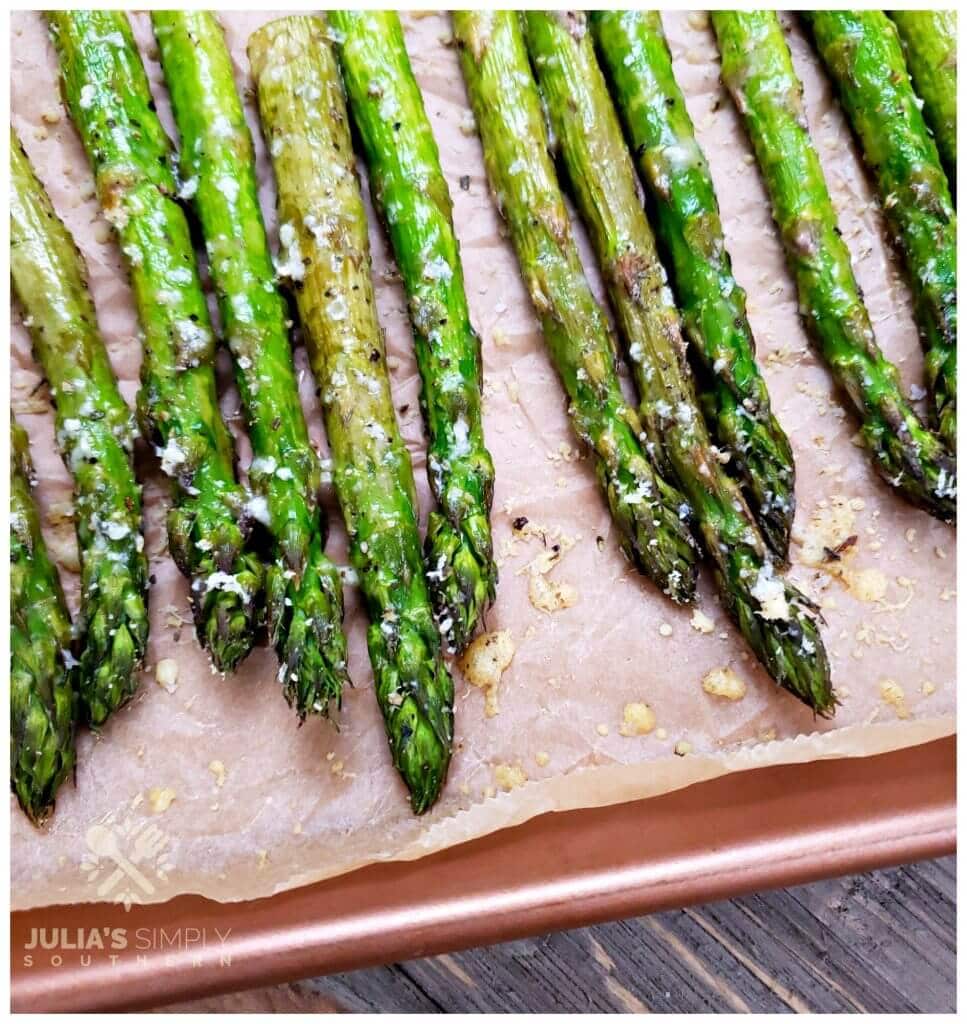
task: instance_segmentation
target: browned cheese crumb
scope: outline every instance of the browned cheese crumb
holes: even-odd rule
[[[631,702],[624,705],[622,720],[619,730],[620,735],[627,737],[633,737],[647,735],[654,730],[656,723],[656,717],[652,708],[646,702]]]
[[[147,801],[152,813],[157,814],[164,813],[169,808],[176,798],[176,794],[174,790],[166,787],[160,788],[155,787],[148,791],[147,797]]]
[[[512,662],[516,649],[509,629],[478,635],[469,646],[459,661],[460,669],[468,682],[484,691],[486,717],[492,717],[499,712],[498,691],[502,675]]]
[[[494,778],[497,785],[503,792],[508,792],[525,784],[529,778],[519,762],[512,764],[499,764],[494,767]]]
[[[740,677],[729,667],[719,667],[711,670],[705,675],[702,681],[702,688],[706,693],[732,701],[738,701],[745,697],[747,687],[745,681]]]
[[[892,706],[898,718],[905,719],[911,716],[905,702],[905,694],[899,683],[892,679],[886,678],[880,681],[879,687],[881,700],[888,705]]]

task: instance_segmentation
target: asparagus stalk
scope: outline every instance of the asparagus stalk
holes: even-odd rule
[[[827,659],[817,625],[807,611],[811,604],[794,588],[776,575],[772,558],[735,481],[728,476],[715,453],[697,403],[678,316],[641,202],[634,168],[597,62],[583,12],[529,11],[525,19],[526,40],[552,130],[599,263],[626,348],[643,410],[655,416],[672,477],[694,508],[705,549],[713,564],[722,600],[752,648],[777,682],[822,715],[830,715],[835,707]]]
[[[725,242],[713,183],[673,70],[658,11],[598,11],[589,15],[598,53],[639,171],[653,205],[655,230],[665,253],[697,374],[697,385],[708,425],[719,447],[729,455],[728,470],[740,483],[771,549],[784,561],[795,510],[793,455],[787,438],[772,411],[768,391],[755,360],[755,343],[746,312],[745,293],[735,280]]]
[[[188,576],[197,632],[219,670],[230,670],[251,650],[264,571],[247,543],[254,516],[246,492],[235,482],[233,444],[218,409],[214,370],[215,343],[186,218],[178,203],[170,143],[155,112],[147,80],[126,16],[117,10],[47,12],[59,58],[64,96],[93,168],[102,209],[116,231],[126,261],[143,332],[144,356],[138,410],[144,432],[157,445],[163,470],[177,482],[167,524],[169,549],[180,570]]]
[[[349,534],[350,558],[358,573],[370,620],[367,637],[378,702],[384,717],[393,761],[409,788],[414,811],[421,814],[437,799],[452,755],[453,683],[443,660],[424,573],[412,466],[394,415],[382,332],[376,318],[366,217],[359,188],[338,70],[321,19],[294,15],[267,24],[249,39],[248,52],[278,185],[282,273],[287,274],[295,295],[312,367],[319,387],[333,463],[334,482]]]
[[[801,99],[802,90],[775,12],[714,11],[712,19],[722,54],[722,74],[749,132],[768,191],[790,268],[797,282],[803,318],[832,373],[847,392],[861,418],[861,435],[880,473],[897,490],[941,520],[954,520],[956,509],[956,465],[939,438],[926,429],[902,393],[896,368],[881,353],[852,271],[848,249],[841,237],[819,160],[809,136]]]
[[[622,396],[616,369],[614,344],[604,315],[589,289],[571,234],[567,211],[547,149],[547,138],[538,90],[531,74],[516,13],[492,12],[453,12],[453,22],[469,96],[481,135],[490,184],[505,219],[547,343],[569,399],[569,409],[575,431],[595,451],[597,472],[629,558],[675,601],[687,602],[693,598],[698,556],[688,526],[692,511],[682,495],[659,475],[644,453],[639,438],[644,436],[641,421]]]
[[[913,290],[916,316],[925,353],[925,371],[939,432],[952,452],[956,450],[957,248],[957,217],[939,156],[910,83],[895,28],[883,12],[872,10],[830,10],[805,13],[821,56],[834,81],[841,102],[858,139],[865,160],[875,178],[892,235],[904,257]]]
[[[303,719],[310,712],[327,714],[331,701],[339,702],[347,676],[342,591],[338,570],[324,553],[325,527],[318,504],[321,473],[302,412],[286,324],[287,308],[273,281],[274,271],[259,204],[252,142],[234,80],[231,58],[215,15],[204,11],[155,11],[152,20],[181,141],[181,175],[202,229],[223,326],[232,356],[254,456],[248,476],[253,490],[264,502],[265,515],[275,551],[266,572],[268,629],[280,660],[279,676],[286,697]]]
[[[64,224],[59,220],[16,137],[11,130],[10,251],[12,285],[30,330],[34,351],[49,381],[57,412],[57,440],[75,483],[75,516],[82,572],[81,620],[77,631],[85,640],[80,660],[78,687],[85,718],[97,727],[136,693],[148,635],[147,566],[141,529],[141,494],[131,462],[136,431],[134,419],[119,392],[107,353],[97,330],[95,310],[86,286],[86,266]]]
[[[956,186],[957,91],[957,70],[956,63],[957,39],[956,12],[952,10],[907,10],[887,12],[896,26],[916,92],[923,102],[923,114],[934,135],[939,152],[947,170],[951,190]]]
[[[10,557],[11,665],[10,688],[11,728],[11,783],[22,809],[35,824],[42,824],[53,810],[56,791],[75,766],[74,727],[75,698],[71,624],[56,568],[50,560],[41,533],[38,514],[31,495],[32,468],[26,432],[12,420],[10,472]]]
[[[453,227],[451,197],[440,164],[438,150],[410,64],[398,15],[391,11],[341,11],[328,14],[351,114],[364,150],[374,203],[387,229],[408,298],[416,352],[423,385],[421,400],[429,436],[427,473],[439,508],[429,515],[425,553],[438,624],[451,651],[461,651],[470,640],[483,613],[494,597],[497,576],[489,521],[494,479],[493,463],[484,442],[481,412],[481,372],[480,341],[470,322],[458,244]]]

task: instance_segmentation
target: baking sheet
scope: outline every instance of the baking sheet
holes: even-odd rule
[[[813,762],[808,772],[783,764],[721,778],[644,801],[547,815],[415,861],[379,864],[264,900],[217,904],[194,896],[128,909],[110,904],[56,906],[15,913],[11,921],[11,1003],[15,1012],[126,1011],[393,962],[694,904],[947,854],[954,850],[956,814],[955,736],[869,758]],[[119,949],[36,949],[37,929],[51,929],[70,936],[107,928],[120,936]],[[563,853],[549,861],[547,849]]]
[[[946,736],[954,730],[955,532],[902,503],[880,483],[851,439],[857,429],[808,349],[751,153],[718,80],[714,41],[703,16],[677,12],[664,16],[678,73],[716,182],[736,275],[749,294],[749,311],[776,410],[795,447],[798,476],[792,578],[823,605],[825,637],[842,703],[834,722],[819,722],[761,672],[716,602],[707,572],[700,588],[701,611],[714,623],[709,634],[692,628],[692,609],[675,609],[623,562],[589,464],[570,435],[560,391],[542,345],[511,248],[500,236],[444,15],[407,16],[407,40],[451,186],[473,318],[484,340],[485,428],[497,469],[493,530],[501,562],[501,588],[487,628],[510,631],[516,652],[487,715],[485,694],[457,678],[457,747],[446,792],[429,816],[413,819],[389,758],[371,689],[358,596],[348,588],[347,615],[355,688],[346,695],[338,734],[323,721],[299,728],[276,687],[273,652],[257,650],[234,677],[214,676],[193,638],[184,583],[163,551],[164,484],[154,465],[146,462],[147,546],[152,558],[152,636],[140,697],[97,737],[81,737],[76,787],[64,786],[52,824],[40,834],[13,808],[11,866],[14,908],[107,899],[150,903],[191,891],[224,901],[255,898],[347,871],[375,860],[417,857],[548,811],[607,804],[665,792],[714,775],[768,764],[871,754]],[[38,13],[12,16],[12,119],[51,197],[87,256],[100,322],[126,397],[134,399],[139,361],[135,321],[117,249],[98,214],[87,164],[56,93],[56,64]],[[921,384],[922,366],[907,290],[883,239],[882,221],[831,96],[800,36],[792,31],[794,57],[805,82],[807,112],[881,344],[909,387]],[[13,406],[31,435],[50,542],[65,567],[73,563],[68,478],[54,452],[52,419],[17,311],[13,312]],[[429,504],[416,376],[402,293],[393,280],[386,246],[371,217],[374,270],[401,425],[413,456],[424,517]],[[548,578],[576,588],[574,606],[548,615],[530,603],[530,567],[546,541],[567,548]],[[246,83],[245,41],[270,14],[223,15],[241,84]],[[747,681],[747,696],[733,704],[702,692],[703,675],[726,665]],[[647,736],[623,736],[624,707],[639,701],[653,708],[657,725]],[[835,577],[818,566],[824,548],[855,534],[859,541]],[[158,685],[152,668],[164,657],[178,661],[178,681],[172,693]],[[266,216],[274,209],[268,164],[253,115]],[[142,882],[124,872],[99,840],[107,828]],[[325,446],[307,372],[302,390],[314,437]],[[330,551],[345,564],[345,539],[334,505]],[[154,55],[147,16],[132,17],[145,57]],[[226,373],[223,411],[237,427],[239,402]],[[171,127],[157,63],[147,60],[162,115]],[[530,522],[524,538],[511,529],[520,515]],[[76,597],[76,575],[64,574],[71,601]]]

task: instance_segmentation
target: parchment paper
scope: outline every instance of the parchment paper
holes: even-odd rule
[[[484,694],[457,677],[456,750],[446,790],[432,813],[415,819],[389,757],[373,694],[357,592],[346,593],[354,688],[346,694],[338,732],[321,720],[299,727],[278,690],[273,652],[258,649],[232,678],[214,676],[192,633],[185,584],[163,549],[165,485],[152,459],[143,459],[152,574],[150,648],[139,697],[97,737],[81,734],[76,783],[63,786],[54,819],[41,833],[12,805],[13,907],[96,900],[159,901],[187,891],[226,901],[263,896],[380,860],[416,857],[549,811],[606,804],[667,791],[724,773],[775,763],[872,754],[952,733],[955,707],[955,533],[899,500],[880,482],[852,438],[858,427],[808,348],[757,170],[735,114],[719,83],[715,44],[704,15],[676,13],[665,18],[678,75],[714,176],[737,278],[748,291],[750,315],[776,410],[795,447],[799,483],[792,578],[822,604],[827,644],[842,704],[833,722],[822,722],[769,681],[721,610],[705,571],[698,599],[713,631],[692,628],[692,609],[676,609],[623,561],[589,463],[570,434],[562,396],[489,192],[445,15],[406,16],[407,40],[452,192],[473,318],[483,338],[486,434],[498,470],[493,520],[502,578],[488,629],[510,631],[517,652],[496,694],[500,712],[486,716]],[[12,118],[32,160],[88,261],[99,320],[126,398],[134,400],[140,358],[135,315],[116,246],[98,212],[88,165],[58,97],[55,59],[39,14],[19,13],[12,22]],[[922,363],[907,289],[884,240],[882,219],[837,109],[798,30],[790,35],[815,140],[883,349],[899,366],[907,388],[922,384]],[[14,408],[31,434],[48,537],[76,609],[77,568],[67,475],[55,451],[49,400],[15,309],[12,330]],[[415,466],[424,518],[429,505],[417,379],[403,301],[381,233],[370,218],[379,311],[387,336],[395,400]],[[530,604],[528,567],[547,540],[568,548],[547,579],[576,588],[574,606],[548,615]],[[245,40],[271,14],[225,14],[240,85],[248,87]],[[729,667],[748,683],[745,698],[734,703],[702,692],[701,679],[715,667]],[[173,132],[147,16],[132,17],[166,125]],[[650,705],[658,726],[646,736],[622,736],[623,708],[634,701]],[[273,219],[272,182],[248,90],[266,217]],[[844,561],[818,568],[823,551],[854,534],[859,540]],[[333,515],[329,551],[344,565],[345,539],[331,493],[326,493]],[[308,372],[301,383],[314,438],[325,446]],[[179,666],[175,687],[158,685],[153,668],[165,657]],[[226,372],[223,411],[238,428],[238,400]],[[511,523],[523,515],[530,523],[516,539]],[[238,446],[243,467],[251,456],[243,438]]]

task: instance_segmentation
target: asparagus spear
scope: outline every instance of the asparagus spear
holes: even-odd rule
[[[52,812],[57,789],[75,766],[74,730],[75,698],[71,624],[55,566],[51,563],[41,534],[38,514],[31,495],[32,468],[26,432],[11,420],[10,499],[10,556],[11,664],[10,687],[11,727],[11,784],[23,810],[35,824],[41,824]]]
[[[571,236],[568,216],[547,149],[547,139],[539,95],[530,71],[517,15],[511,12],[453,12],[455,36],[460,47],[464,77],[481,136],[490,184],[504,217],[549,348],[569,398],[569,410],[576,433],[595,451],[597,472],[629,558],[675,601],[684,602],[693,598],[698,557],[688,527],[692,511],[681,494],[658,474],[642,450],[643,425],[624,400],[616,373],[614,344],[604,315],[592,295]]]
[[[952,10],[907,10],[887,12],[897,28],[909,71],[917,94],[923,101],[923,113],[934,134],[938,150],[947,170],[951,190],[956,186],[957,74],[956,60],[957,42],[956,13]]]
[[[49,382],[57,410],[57,440],[75,483],[75,515],[82,570],[81,620],[77,632],[86,639],[80,661],[78,686],[85,717],[97,727],[136,693],[148,633],[147,566],[141,529],[141,492],[133,471],[132,455],[136,430],[132,414],[121,396],[104,345],[98,333],[94,308],[85,284],[86,267],[67,230],[57,216],[16,137],[11,130],[10,251],[12,286],[25,314],[35,352]]]
[[[261,564],[246,544],[254,518],[244,490],[235,482],[233,444],[218,410],[214,371],[215,344],[186,218],[178,203],[170,143],[155,112],[147,80],[126,16],[117,10],[47,12],[59,57],[64,95],[93,168],[101,205],[118,236],[127,265],[144,336],[144,356],[138,406],[143,430],[159,449],[162,468],[177,484],[167,523],[169,549],[181,571],[190,579],[196,630],[218,669],[230,670],[251,650],[263,575]]]
[[[470,322],[458,245],[453,226],[450,194],[440,166],[438,150],[410,64],[398,15],[391,11],[341,11],[328,14],[351,113],[366,156],[374,202],[386,226],[406,290],[423,387],[421,401],[429,434],[428,477],[439,507],[429,517],[425,555],[431,569],[429,579],[440,629],[452,652],[464,649],[485,610],[494,597],[497,576],[489,520],[494,474],[491,457],[484,444],[480,389],[480,341]]]
[[[729,454],[728,470],[736,477],[755,512],[763,534],[780,559],[785,560],[795,508],[793,455],[787,438],[772,411],[768,391],[755,360],[755,343],[746,313],[745,293],[735,280],[725,243],[713,182],[674,74],[658,11],[598,11],[589,15],[600,59],[642,179],[653,203],[655,230],[667,256],[669,271],[697,372],[697,383],[707,422],[719,447]]]
[[[443,660],[424,573],[412,466],[394,415],[382,332],[376,318],[366,217],[359,188],[338,70],[321,19],[294,15],[267,24],[250,38],[248,48],[263,126],[270,145],[278,187],[282,270],[293,287],[321,400],[332,457],[334,482],[348,530],[351,560],[358,573],[370,620],[367,637],[378,701],[385,720],[393,761],[409,788],[414,811],[421,814],[435,801],[444,782],[451,754],[454,685]]]
[[[722,53],[722,75],[744,120],[758,158],[790,268],[797,282],[802,316],[832,373],[851,398],[862,422],[860,433],[879,471],[894,488],[941,520],[954,520],[956,507],[956,466],[940,440],[925,428],[902,393],[896,368],[881,353],[852,271],[848,249],[841,238],[819,160],[810,139],[802,105],[801,89],[775,12],[714,11],[711,17]]]
[[[206,11],[155,11],[152,20],[181,141],[181,174],[202,228],[225,334],[231,350],[254,456],[248,476],[254,491],[262,498],[274,545],[273,559],[266,572],[268,628],[280,660],[279,675],[286,697],[303,719],[308,712],[327,713],[331,702],[339,700],[347,677],[342,591],[338,570],[324,553],[325,528],[318,504],[321,473],[302,413],[286,325],[287,309],[272,281],[274,272],[259,205],[252,141],[235,85],[231,59],[217,19]]]
[[[876,179],[888,225],[905,260],[913,290],[916,316],[925,353],[925,368],[939,432],[952,452],[956,450],[957,250],[956,214],[936,147],[927,128],[908,77],[895,28],[883,12],[872,10],[830,10],[805,13],[821,57],[830,72],[867,164]]]
[[[526,40],[552,129],[601,268],[641,399],[642,409],[655,415],[672,476],[694,508],[706,550],[713,563],[722,600],[756,654],[778,683],[822,715],[831,715],[835,706],[827,659],[818,628],[807,611],[811,603],[776,574],[772,558],[735,481],[730,478],[714,452],[697,401],[687,362],[680,322],[641,202],[634,168],[593,49],[583,12],[529,11],[525,19]]]

